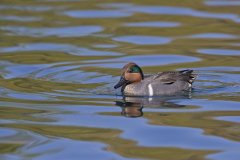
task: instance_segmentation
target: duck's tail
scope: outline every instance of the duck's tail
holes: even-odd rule
[[[194,82],[198,75],[195,73],[193,73],[193,70],[187,69],[188,70],[183,70],[179,72],[183,75],[185,75],[183,77],[185,81],[186,81],[191,84]]]

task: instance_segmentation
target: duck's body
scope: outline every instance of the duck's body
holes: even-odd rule
[[[144,76],[140,67],[134,63],[129,63],[123,67],[122,74],[121,78],[118,84],[116,84],[114,88],[117,88],[122,86],[122,90],[121,90],[124,95],[135,96],[147,96],[166,95],[173,94],[184,90],[188,90],[191,89],[193,81],[195,80],[196,76],[193,72],[192,74],[193,70],[171,71],[158,73],[153,75],[151,75],[144,77]]]

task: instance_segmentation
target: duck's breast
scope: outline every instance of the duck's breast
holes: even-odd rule
[[[148,92],[147,83],[144,82],[146,81],[141,81],[141,82],[130,84],[125,87],[124,91],[124,95],[140,96],[148,96]]]

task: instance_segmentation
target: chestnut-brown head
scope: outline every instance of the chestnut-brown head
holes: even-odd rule
[[[119,81],[114,87],[116,89],[122,86],[122,92],[123,90],[126,86],[127,85],[132,83],[139,82],[144,79],[144,76],[142,70],[137,64],[133,63],[129,63],[127,64],[122,68],[121,73],[121,77]]]

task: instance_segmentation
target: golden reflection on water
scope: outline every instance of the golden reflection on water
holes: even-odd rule
[[[0,20],[0,130],[0,159],[9,159],[13,158],[24,159],[43,159],[41,155],[48,157],[62,153],[67,155],[69,146],[64,139],[73,140],[73,142],[99,142],[106,145],[100,151],[107,151],[112,159],[110,153],[114,153],[117,159],[178,159],[182,160],[191,159],[208,159],[210,155],[215,159],[214,155],[229,154],[225,159],[238,156],[240,135],[239,121],[221,120],[216,118],[230,116],[240,117],[239,102],[239,74],[240,32],[239,28],[240,20],[240,3],[227,1],[198,0],[192,1],[185,0],[163,1],[122,1],[117,3],[111,0],[102,2],[94,1],[57,1],[53,0],[35,1],[2,0],[0,6],[1,13]],[[136,61],[142,66],[145,73],[153,73],[168,70],[178,70],[184,68],[194,68],[199,75],[191,95],[177,97],[145,98],[119,98],[119,92],[113,90],[113,85],[118,79],[120,68],[128,61]],[[153,143],[149,146],[139,143],[149,138],[148,134],[139,138],[140,133],[136,132],[137,125],[143,125],[147,131],[153,128],[170,127],[177,128],[176,136],[182,137],[178,127],[187,129],[190,135],[199,128],[202,132],[197,138],[203,137],[210,140],[213,136],[219,138],[219,145],[215,146],[209,142],[210,149],[206,147],[198,148],[201,144],[193,143],[193,147],[186,147],[184,142],[171,146]],[[50,151],[44,151],[41,147],[54,141],[57,145],[51,147]],[[59,152],[58,147],[63,143],[67,144]],[[152,133],[158,139],[161,133]],[[177,61],[172,61],[171,57],[178,57]],[[81,149],[77,153],[72,149],[74,153],[81,155]],[[95,159],[107,159],[103,156]],[[35,152],[31,152],[31,148],[35,148]],[[75,157],[87,159],[89,155],[85,157]],[[126,131],[131,134],[126,136]]]

